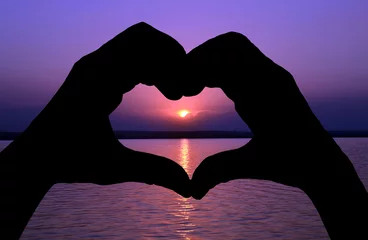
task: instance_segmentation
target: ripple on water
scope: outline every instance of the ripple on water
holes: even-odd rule
[[[54,186],[45,197],[36,211],[23,234],[22,239],[36,240],[45,239],[107,239],[111,240],[120,239],[184,239],[188,240],[209,239],[328,239],[326,231],[314,206],[306,195],[298,189],[285,186],[266,181],[246,180],[237,180],[219,185],[210,191],[203,199],[199,201],[192,198],[186,199],[169,190],[156,186],[137,183],[127,183],[108,186],[100,186],[89,184],[59,184]],[[191,176],[194,170],[204,158],[217,152],[240,147],[249,140],[245,139],[189,139],[177,140],[123,140],[124,144],[132,149],[149,152],[170,158],[178,162]],[[337,139],[336,141],[350,158],[366,187],[368,186],[368,139]],[[6,146],[10,142],[0,142],[0,150]]]

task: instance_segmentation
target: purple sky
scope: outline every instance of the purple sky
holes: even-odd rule
[[[368,29],[366,25],[368,21],[368,1],[364,0],[341,1],[333,0],[283,1],[251,0],[214,1],[210,0],[192,1],[130,1],[65,0],[61,1],[35,0],[2,0],[0,7],[0,130],[18,131],[25,129],[30,122],[47,103],[63,82],[74,62],[84,55],[94,50],[131,25],[144,21],[175,38],[189,51],[208,39],[229,31],[237,31],[243,33],[268,56],[293,74],[300,88],[324,126],[328,129],[368,129]],[[123,104],[110,116],[115,129],[151,130],[210,129],[222,130],[247,129],[236,114],[232,102],[218,89],[206,89],[198,96],[173,102],[165,99],[154,87],[138,86],[124,97]],[[184,108],[193,112],[187,119],[181,119],[174,114]],[[134,109],[128,104],[134,101]]]

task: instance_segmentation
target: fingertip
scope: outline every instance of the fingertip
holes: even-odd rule
[[[170,100],[175,101],[179,100],[184,96],[180,94],[178,94],[174,95],[173,93],[172,95],[168,95],[167,99],[168,98]]]
[[[192,195],[191,181],[190,181],[189,177],[183,168],[183,171],[178,178],[178,181],[170,188],[178,194],[185,198],[190,198]],[[178,173],[179,175],[179,170]]]
[[[191,196],[196,200],[201,200],[203,197],[204,196]]]
[[[190,182],[190,178],[186,172],[180,165],[173,161],[167,158],[160,156],[152,154],[137,151],[124,147],[123,156],[129,156],[129,161],[128,162],[129,166],[125,166],[125,169],[130,169],[125,171],[124,176],[124,182],[141,182],[146,184],[159,186],[164,187],[173,191],[182,196],[187,198],[191,196]]]
[[[192,192],[192,197],[197,200],[201,200],[206,194],[207,192],[206,193]]]
[[[192,197],[197,200],[201,200],[209,191],[211,188],[206,180],[206,175],[203,175],[201,171],[199,172],[197,171],[198,169],[194,172],[191,182],[191,189]]]
[[[183,96],[188,97],[190,97],[198,95],[202,92],[205,87],[204,85],[202,86],[188,85],[190,86],[186,86],[183,90]]]
[[[208,192],[219,184],[230,181],[234,178],[231,174],[231,165],[230,167],[227,165],[229,160],[233,158],[232,153],[234,152],[228,151],[229,152],[224,152],[213,155],[209,157],[202,161],[193,174],[192,180],[192,194],[193,198],[199,200],[203,198]]]
[[[186,198],[190,198],[192,195],[189,191],[188,192],[178,193],[179,194],[183,197]]]
[[[185,198],[189,198],[192,197],[192,194],[190,190],[188,189],[184,189],[187,187],[181,186],[170,187],[162,185],[161,185],[159,186],[165,187],[172,190],[176,193]]]
[[[174,101],[180,100],[183,96],[183,95],[179,90],[174,87],[167,87],[159,85],[156,85],[156,88],[168,99]]]
[[[197,200],[201,200],[214,186],[210,187],[205,181],[202,181],[198,179],[197,180],[195,179],[193,180],[192,178],[191,185],[191,189],[192,197]]]
[[[180,165],[173,161],[169,159],[159,156],[158,155],[156,161],[157,165],[153,166],[157,169],[156,172],[156,177],[153,177],[154,184],[170,189],[185,198],[191,197],[191,192],[190,179],[188,175],[184,169]]]

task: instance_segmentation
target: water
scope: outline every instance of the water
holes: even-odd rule
[[[23,234],[22,239],[141,239],[183,239],[187,240],[208,239],[328,239],[327,233],[316,210],[309,199],[303,192],[297,189],[266,181],[252,180],[238,180],[219,185],[208,193],[202,200],[186,199],[169,190],[158,186],[135,183],[127,183],[108,186],[100,186],[89,184],[59,184],[54,186],[45,197],[37,209]],[[133,149],[161,155],[177,161],[191,176],[194,170],[205,157],[224,150],[232,149],[242,146],[249,139],[176,139],[174,140],[122,140],[123,144]],[[368,138],[364,139],[335,139],[350,158],[367,189],[368,187]],[[0,151],[10,142],[0,141]]]

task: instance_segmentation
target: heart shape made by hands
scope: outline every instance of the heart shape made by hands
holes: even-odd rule
[[[18,204],[16,215],[13,211],[6,218],[5,229],[16,229],[13,234],[19,236],[43,195],[56,183],[70,183],[81,182],[105,185],[132,181],[158,185],[171,189],[183,196],[201,199],[212,188],[222,182],[244,178],[269,180],[286,185],[300,188],[310,196],[320,213],[330,233],[340,239],[340,228],[351,238],[353,232],[358,239],[365,234],[364,221],[357,221],[360,212],[362,217],[366,212],[366,192],[352,164],[313,114],[290,73],[268,58],[242,34],[234,32],[225,33],[207,41],[186,54],[185,50],[176,40],[145,23],[139,23],[130,27],[96,50],[77,61],[61,87],[52,99],[26,130],[1,153],[2,163],[2,177],[8,185],[16,186],[16,192],[24,194],[14,199],[28,199],[24,204]],[[228,98],[234,102],[236,111],[255,135],[245,146],[234,150],[218,153],[203,160],[190,179],[182,167],[169,159],[151,154],[134,151],[122,145],[115,136],[108,117],[121,102],[123,94],[131,90],[139,83],[157,87],[168,99],[176,100],[184,96],[193,96],[199,94],[205,86],[221,88]],[[339,207],[336,212],[335,201]],[[17,216],[14,225],[13,216]]]
[[[310,154],[304,149],[312,147],[309,140],[319,134],[325,139],[325,131],[313,114],[290,73],[265,56],[250,40],[240,33],[232,32],[225,33],[207,41],[195,48],[187,54],[184,49],[175,39],[145,23],[139,23],[130,27],[96,50],[77,61],[64,83],[51,101],[25,132],[38,131],[40,138],[32,141],[40,145],[45,146],[44,157],[38,157],[36,166],[45,165],[53,169],[46,178],[51,182],[86,182],[100,184],[111,184],[132,181],[159,185],[169,188],[186,197],[202,198],[208,191],[219,183],[241,178],[253,178],[270,180],[292,186],[302,187],[310,176],[310,170],[321,165],[317,157],[310,161]],[[221,88],[228,98],[234,102],[236,111],[253,132],[254,138],[246,145],[238,149],[217,154],[204,160],[196,170],[191,181],[183,168],[173,161],[151,154],[134,151],[123,146],[115,137],[108,117],[121,102],[123,94],[131,90],[139,83],[157,87],[160,92],[170,100],[177,100],[184,96],[193,96],[198,94],[206,87]],[[50,131],[57,132],[58,139],[50,137]],[[49,156],[55,156],[52,164],[47,160]],[[298,163],[294,161],[294,156],[298,156]],[[278,134],[278,129],[282,129],[282,135]],[[302,138],[296,133],[303,133]],[[34,168],[35,174],[40,171]],[[277,133],[278,139],[274,140]]]

